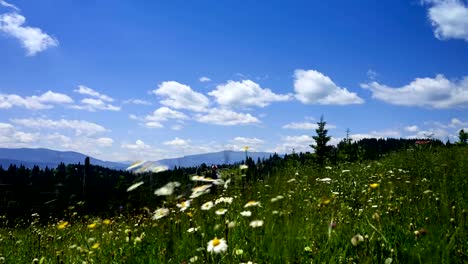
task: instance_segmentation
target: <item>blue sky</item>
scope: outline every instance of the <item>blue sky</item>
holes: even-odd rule
[[[348,127],[354,140],[365,137],[420,137],[429,136],[454,141],[460,129],[468,126],[468,3],[462,0],[378,1],[320,1],[144,1],[40,1],[0,0],[0,147],[44,147],[60,150],[74,150],[106,160],[151,160],[226,149],[238,150],[247,145],[253,150],[278,152],[309,151],[317,120],[324,114],[334,144],[343,138]]]

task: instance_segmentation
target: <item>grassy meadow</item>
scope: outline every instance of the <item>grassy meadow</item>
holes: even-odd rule
[[[262,181],[248,184],[243,180],[244,169],[237,167],[220,171],[224,181],[207,189],[212,183],[209,179],[195,178],[194,186],[203,186],[188,193],[184,187],[173,183],[158,192],[166,195],[164,204],[149,204],[136,215],[122,215],[106,219],[79,214],[78,205],[69,209],[68,216],[62,219],[51,218],[47,227],[38,223],[36,214],[18,223],[16,228],[0,227],[0,263],[386,263],[468,263],[467,211],[468,207],[468,147],[452,147],[450,148],[416,149],[390,154],[379,160],[362,163],[348,163],[320,168],[311,163],[302,164],[297,160],[289,159],[288,164]],[[137,187],[131,192],[139,192]]]

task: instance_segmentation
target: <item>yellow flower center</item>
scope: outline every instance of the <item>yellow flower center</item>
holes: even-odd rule
[[[212,243],[214,247],[218,246],[221,242],[220,240],[215,237],[212,242]]]
[[[370,187],[375,189],[376,188],[380,185],[378,183],[374,183],[369,185]]]

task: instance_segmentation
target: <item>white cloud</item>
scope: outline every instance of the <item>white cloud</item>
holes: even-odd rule
[[[462,0],[424,0],[422,1],[432,6],[428,10],[428,16],[434,29],[434,33],[435,37],[442,40],[449,39],[463,39],[468,42],[468,7]]]
[[[80,94],[87,95],[97,98],[103,101],[109,102],[113,102],[114,100],[114,99],[107,95],[103,94],[100,93],[91,88],[81,85],[79,85],[78,88],[73,91],[76,92]]]
[[[399,131],[393,130],[386,130],[384,131],[373,131],[369,133],[363,133],[351,134],[350,136],[352,139],[357,141],[362,139],[365,138],[399,138],[401,137],[401,133]]]
[[[243,151],[245,146],[248,146],[250,151],[258,151],[260,147],[264,145],[264,140],[256,138],[256,137],[252,138],[244,137],[236,137],[229,141],[231,142],[225,146],[225,149],[228,149],[238,151]]]
[[[200,93],[193,91],[189,86],[179,83],[175,81],[166,81],[159,85],[158,89],[151,91],[155,94],[164,98],[161,102],[161,104],[174,108],[179,109],[186,109],[197,112],[202,112],[206,111],[209,105],[209,101],[207,97]]]
[[[100,99],[90,98],[85,98],[81,100],[82,105],[78,105],[72,106],[72,108],[82,110],[86,110],[92,112],[96,111],[97,110],[120,111],[122,107],[114,106],[115,105],[105,103],[104,101]]]
[[[73,130],[77,136],[84,134],[89,136],[94,135],[100,133],[107,132],[107,129],[100,125],[90,122],[82,120],[68,120],[64,119],[56,120],[37,118],[32,118],[28,119],[12,119],[11,121],[16,124],[25,127],[37,129],[46,129],[57,130],[64,129]]]
[[[65,104],[72,103],[73,99],[68,96],[64,94],[52,92],[50,90],[39,96],[30,96],[24,97],[14,94],[0,94],[0,109],[7,109],[11,108],[15,106],[33,110],[49,109],[54,107],[50,104]]]
[[[164,142],[163,144],[168,146],[175,147],[186,147],[190,145],[191,140],[187,140],[181,139],[177,137],[172,140]]]
[[[311,130],[319,128],[317,127],[319,126],[315,123],[307,122],[293,122],[283,126],[282,128],[287,129],[307,130]],[[327,124],[325,127],[327,129],[331,129],[336,128],[336,126]]]
[[[0,5],[6,7],[14,9],[14,10],[19,12],[20,10],[19,8],[14,5],[7,2],[3,0],[0,0]]]
[[[174,110],[173,110],[167,107],[161,107],[157,109],[150,115],[148,115],[144,118],[148,121],[166,121],[169,119],[174,119],[181,120],[188,119],[188,115],[187,117],[184,113]]]
[[[127,104],[144,105],[151,105],[151,103],[147,101],[139,99],[128,99],[130,100],[126,100],[123,102]]]
[[[378,74],[377,72],[371,69],[369,69],[366,74],[367,74],[367,77],[371,80],[375,80],[377,78]]]
[[[208,77],[204,76],[202,77],[200,77],[199,80],[201,82],[209,82],[212,80]]]
[[[128,150],[144,150],[152,148],[141,140],[139,139],[137,140],[136,140],[135,144],[123,144],[122,143],[121,148]]]
[[[100,137],[102,138],[98,138],[96,141],[98,145],[98,146],[103,147],[111,147],[113,145],[114,141],[112,138],[106,137]]]
[[[418,126],[416,125],[412,125],[410,126],[406,126],[404,129],[409,132],[415,132],[419,130]]]
[[[468,121],[464,122],[457,118],[452,118],[449,125],[448,126],[452,128],[457,128],[464,127],[468,126]]]
[[[327,76],[315,70],[296,70],[295,75],[294,88],[296,93],[295,95],[296,99],[305,104],[339,105],[356,104],[361,104],[365,101],[355,93],[349,92],[346,88],[342,88],[338,86]]]
[[[13,125],[6,123],[0,123],[0,147],[8,147],[6,148],[15,147],[26,147],[40,139],[40,135],[37,133],[30,133],[17,130]]]
[[[409,84],[398,88],[394,88],[374,82],[366,84],[361,84],[362,88],[370,90],[373,98],[381,100],[396,105],[415,106],[437,108],[468,107],[468,76],[465,76],[462,80],[456,81],[447,80],[443,75],[439,74],[434,78],[417,78]]]
[[[218,85],[217,88],[209,93],[208,94],[216,98],[216,100],[219,104],[223,106],[234,107],[248,107],[252,106],[263,107],[268,106],[270,103],[278,101],[286,101],[291,99],[291,95],[285,95],[277,94],[273,93],[270,89],[262,88],[256,83],[250,80],[244,80],[239,82],[230,80],[225,84]]]
[[[150,115],[145,116],[145,124],[147,127],[156,128],[160,128],[164,126],[160,123],[169,119],[182,120],[188,119],[188,116],[181,112],[174,110],[171,109],[167,107],[161,107],[157,109]]]
[[[300,135],[298,136],[288,136],[281,138],[281,142],[273,149],[269,151],[274,152],[281,154],[287,153],[291,153],[294,150],[296,153],[301,152],[311,152],[314,150],[309,146],[314,143],[312,136],[308,135]]]
[[[26,50],[28,56],[33,56],[40,52],[44,51],[50,47],[58,46],[59,44],[58,40],[52,37],[45,33],[39,28],[24,26],[23,25],[26,21],[25,17],[17,13],[8,13],[0,15],[0,31],[2,31],[8,35],[13,37],[19,40],[21,44]],[[5,5],[6,2],[2,1],[2,5]]]
[[[220,125],[228,126],[241,125],[245,125],[259,123],[261,122],[258,119],[250,114],[240,113],[225,109],[220,109],[214,108],[209,110],[209,112],[205,114],[198,114],[194,117],[198,122],[205,123]]]
[[[174,124],[176,125],[171,126],[171,129],[177,131],[181,130],[183,127],[183,126],[179,124]]]

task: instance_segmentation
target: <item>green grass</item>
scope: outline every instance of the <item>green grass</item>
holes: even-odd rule
[[[158,220],[152,220],[151,214],[144,213],[134,216],[121,216],[110,219],[112,223],[106,224],[100,219],[73,214],[72,209],[67,219],[52,219],[50,226],[41,226],[34,222],[28,228],[0,229],[0,263],[31,263],[36,257],[39,263],[168,263],[189,263],[197,257],[196,263],[238,263],[251,261],[255,263],[391,263],[468,263],[468,235],[466,226],[468,205],[468,148],[458,148],[406,151],[389,155],[379,161],[362,164],[348,164],[322,169],[289,161],[289,165],[262,182],[258,182],[244,188],[241,182],[242,177],[239,169],[225,170],[224,175],[234,175],[231,185],[225,190],[221,187],[212,192],[193,199],[189,209],[182,213],[174,204],[189,197],[177,198],[178,192],[168,198],[165,207],[171,210],[169,215]],[[226,239],[228,247],[227,252],[216,254],[207,252],[207,243],[215,237]],[[214,201],[220,197],[233,197],[233,204],[221,203],[207,211],[201,210],[201,205],[208,201]],[[248,201],[260,201],[261,207],[243,208]],[[255,228],[248,226],[252,220],[264,220],[263,226]],[[351,243],[352,237],[359,234],[364,239],[356,246]],[[226,215],[216,215],[215,211],[221,208],[228,209]],[[250,210],[253,216],[243,217],[239,212]],[[68,225],[62,229],[57,228],[60,221],[68,221]],[[195,226],[199,231],[190,233],[186,230]],[[271,202],[278,194],[285,198]],[[152,213],[158,205],[148,205]],[[331,182],[317,180],[330,177]],[[96,227],[87,226],[96,222]]]

